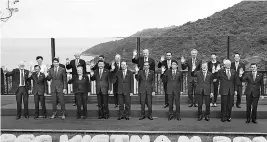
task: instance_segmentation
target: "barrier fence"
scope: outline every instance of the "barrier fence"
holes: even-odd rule
[[[155,78],[155,85],[156,95],[164,95],[164,92],[162,80],[160,78],[160,71],[156,71]],[[12,77],[6,77],[5,82],[5,89],[3,94],[1,95],[10,95],[15,94],[11,92],[12,82]],[[181,85],[182,90],[183,94],[181,95],[187,95],[188,90],[187,87],[187,71],[182,71],[183,76],[182,81],[183,82]],[[264,75],[264,96],[267,96],[266,91],[267,93],[267,71],[257,71]],[[96,86],[95,81],[91,81],[91,95],[96,95]],[[138,82],[134,77],[134,94],[137,95],[138,93]],[[69,95],[73,94],[72,90],[73,92],[72,84],[68,84],[68,89],[67,87],[68,93]],[[48,81],[48,95],[51,93],[50,88],[50,81]],[[242,92],[244,93],[246,85],[246,84],[244,81]],[[67,76],[71,75],[72,74],[68,74]],[[112,92],[113,92],[113,87],[112,90],[111,88]]]

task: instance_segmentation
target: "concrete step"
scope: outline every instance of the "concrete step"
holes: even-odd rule
[[[190,107],[189,108],[187,104],[181,104],[181,117],[184,118],[196,118],[197,116],[197,107]],[[153,117],[163,118],[167,118],[168,114],[168,108],[163,108],[163,105],[152,104],[154,105],[152,106],[153,112]],[[7,104],[1,107],[1,116],[16,116],[16,103],[10,103],[12,104]],[[243,103],[240,108],[233,107],[232,118],[245,118],[246,107]],[[88,105],[87,103],[88,113],[88,117],[98,117],[98,108],[95,103],[91,104],[90,102]],[[258,108],[258,118],[261,119],[267,119],[267,105],[259,105]],[[140,112],[141,108],[140,104],[132,104],[131,107],[131,117],[140,117]],[[213,118],[220,118],[221,106],[219,105],[216,107],[211,107],[211,113],[210,117]],[[66,106],[67,116],[75,117],[76,115],[76,107],[69,103]],[[116,108],[115,109],[113,104],[109,104],[110,114],[111,117],[118,117],[118,107]],[[52,106],[51,102],[46,104],[48,116],[52,116]],[[30,116],[34,116],[34,103],[29,103],[29,110]],[[205,112],[204,105],[203,106],[203,113]],[[58,112],[60,112],[60,107],[58,107]],[[42,115],[42,112],[40,111],[39,115]],[[175,107],[174,105],[174,109],[175,111]]]
[[[13,95],[2,95],[1,98],[2,105],[4,104],[8,104],[9,102],[16,103],[16,97]],[[165,101],[165,96],[163,95],[157,95],[152,97],[152,103],[155,104],[163,105]],[[65,103],[74,103],[74,95],[65,95],[64,98],[65,99]],[[92,95],[88,96],[88,102],[89,104],[93,103],[97,103],[97,96],[95,95]],[[133,97],[132,95],[131,102],[133,104],[139,104],[140,100],[139,102],[140,97],[138,95],[134,95]],[[188,96],[186,95],[181,95],[180,99],[180,103],[183,104],[187,104],[188,102]],[[259,98],[259,105],[267,105],[267,99],[266,95],[264,99]],[[109,104],[114,104],[115,100],[113,95],[109,95]],[[52,98],[51,95],[46,95],[46,103],[52,103],[51,98]],[[241,103],[244,104],[246,103],[246,97],[243,95],[241,99]],[[34,97],[35,96],[31,95],[29,97],[29,102],[33,103],[34,101]],[[219,103],[221,102],[221,98],[222,97],[218,96],[217,103]],[[236,97],[235,95],[235,99],[236,101]]]

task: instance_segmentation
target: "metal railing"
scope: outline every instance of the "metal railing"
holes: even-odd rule
[[[156,95],[163,95],[164,93],[163,84],[161,79],[160,78],[160,71],[156,71],[155,78],[155,85]],[[12,82],[12,77],[6,77],[5,80],[5,88],[3,96],[4,95],[12,95],[13,93],[11,92]],[[188,90],[187,87],[187,71],[182,71],[183,77],[183,83],[181,84],[183,95],[187,95]],[[264,94],[266,97],[267,87],[267,71],[257,71],[264,75]],[[96,90],[95,85],[96,87],[95,81],[91,81],[91,94],[94,95],[96,94]],[[135,78],[134,80],[134,94],[137,95],[138,93],[138,82]],[[73,92],[72,84],[68,84],[68,94],[72,94]],[[51,93],[50,88],[50,81],[48,81],[48,94],[50,94]],[[246,86],[246,84],[244,81],[243,83],[243,88],[242,90],[243,94]],[[114,88],[110,89],[113,90],[113,89]],[[70,75],[72,74],[67,74]]]

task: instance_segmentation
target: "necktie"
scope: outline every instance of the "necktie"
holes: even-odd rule
[[[75,66],[76,64],[76,68],[77,68],[79,61],[78,63],[78,59],[76,59]]]
[[[175,79],[176,72],[177,71],[173,70],[173,75],[172,73],[173,79]]]
[[[145,73],[146,75],[146,81],[148,77],[148,71],[147,69]]]
[[[55,76],[57,76],[57,68],[55,68],[54,71]]]
[[[120,64],[118,62],[117,65],[118,69],[120,69]]]
[[[39,74],[38,72],[37,77],[39,79],[40,72]]]
[[[236,64],[236,72],[238,70],[238,66],[239,62],[236,62],[235,66]]]
[[[231,74],[230,75],[230,70],[228,68],[227,73],[228,80],[230,80]]]
[[[192,60],[193,64],[192,62],[192,71],[194,71],[196,67],[195,62],[196,59],[194,57]]]
[[[204,80],[205,82],[206,76],[206,72],[203,72]]]
[[[21,83],[20,81],[21,86],[25,86],[25,80],[23,70],[21,68],[21,75],[20,73]]]
[[[253,72],[253,81],[255,81],[256,77],[256,72]]]
[[[102,69],[100,69],[100,80],[102,76]]]
[[[123,71],[123,79],[125,79],[126,73],[126,71]]]

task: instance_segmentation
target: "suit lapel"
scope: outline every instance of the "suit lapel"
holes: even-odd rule
[[[202,77],[203,82],[205,82],[203,72],[201,69],[200,74],[201,78]]]

